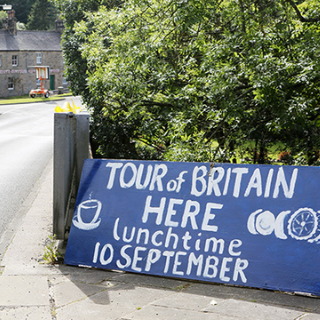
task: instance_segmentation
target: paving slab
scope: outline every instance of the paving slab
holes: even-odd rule
[[[0,307],[15,306],[19,307],[24,306],[49,306],[49,290],[48,286],[47,277],[31,276],[6,276],[2,275],[0,278]]]
[[[192,283],[192,285],[185,288],[184,292],[195,293],[202,292],[203,295],[224,299],[233,299],[242,301],[257,302],[266,305],[286,307],[290,309],[300,309],[307,312],[315,312],[320,314],[320,298],[309,297],[280,292],[241,287],[206,283]]]
[[[52,315],[51,310],[49,307],[45,306],[39,306],[35,307],[24,307],[6,308],[1,310],[1,306],[0,309],[0,320],[52,320]]]
[[[193,311],[182,309],[176,309],[168,308],[157,306],[150,306],[150,305],[143,308],[125,316],[120,319],[123,320],[149,320],[153,319],[162,320],[174,319],[193,320],[239,320],[240,318],[227,315],[220,315],[202,312]]]
[[[55,299],[55,306],[60,307],[65,306],[71,303],[79,301],[105,290],[107,290],[107,287],[101,286],[85,283],[80,282],[76,283],[70,281],[66,281],[55,285],[53,290]]]
[[[308,313],[304,314],[301,318],[296,319],[299,320],[318,320],[320,319],[320,315],[318,314],[309,314]]]
[[[137,286],[148,286],[167,289],[180,290],[184,288],[185,286],[189,286],[190,282],[182,280],[168,278],[141,274],[127,273],[119,273],[111,279],[115,281],[119,281],[123,283],[128,283],[133,284]]]
[[[291,319],[293,320],[297,319],[303,315],[304,313],[300,311],[292,310],[286,308],[270,306],[257,303],[238,300],[232,299],[229,299],[218,302],[216,305],[210,305],[202,311],[223,315],[237,317],[242,319],[253,320],[287,320]]]
[[[181,309],[195,311],[202,311],[203,309],[205,313],[210,305],[214,305],[223,301],[224,300],[218,299],[213,299],[212,297],[204,296],[200,294],[191,294],[183,292],[176,292],[171,295],[158,300],[151,304],[154,305],[166,308]]]
[[[7,276],[21,275],[21,274],[25,275],[36,276],[36,275],[43,276],[49,276],[60,275],[60,274],[59,270],[55,268],[50,268],[52,267],[38,262],[34,262],[30,260],[30,264],[26,263],[14,264],[8,265],[3,268],[3,274]]]
[[[130,286],[124,284],[113,288],[106,290],[83,299],[77,300],[62,307],[56,307],[57,320],[73,319],[80,320],[86,320],[91,319],[100,320],[118,319],[141,308],[146,305],[171,293],[163,290]]]
[[[104,270],[89,268],[76,267],[72,266],[62,265],[57,265],[56,268],[57,272],[60,276],[56,276],[50,280],[53,282],[59,282],[67,280],[92,284],[100,284],[105,281],[116,279],[120,276],[118,272],[111,272]]]

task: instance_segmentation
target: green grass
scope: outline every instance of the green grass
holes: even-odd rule
[[[49,98],[40,97],[30,98],[29,95],[14,97],[10,97],[2,99],[0,99],[0,105],[12,104],[29,103],[37,102],[50,101],[63,100],[66,96],[70,96],[73,94],[69,93],[67,93],[63,94],[50,96]]]

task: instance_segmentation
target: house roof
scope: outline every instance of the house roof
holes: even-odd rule
[[[53,31],[34,31],[18,30],[16,36],[11,35],[7,30],[0,30],[0,51],[61,51],[61,34],[57,32]]]

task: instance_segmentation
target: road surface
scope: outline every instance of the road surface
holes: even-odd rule
[[[42,103],[38,103],[7,105],[0,105],[0,262],[12,236],[24,213],[28,209],[24,203],[44,170],[52,159],[53,151],[53,134],[54,110],[57,104],[62,106],[65,101],[50,101]],[[81,104],[79,97],[72,97],[77,106]],[[66,98],[66,101],[70,100],[70,98]]]

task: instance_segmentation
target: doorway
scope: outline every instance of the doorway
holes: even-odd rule
[[[55,75],[50,75],[50,90],[55,90]]]

